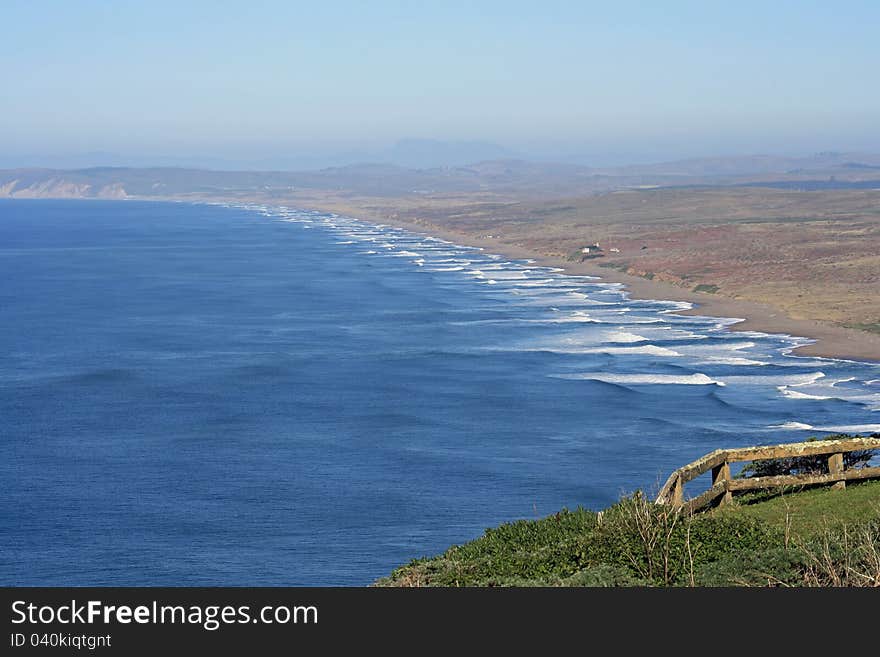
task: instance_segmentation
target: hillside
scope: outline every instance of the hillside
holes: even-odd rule
[[[880,480],[834,490],[823,488],[742,498],[739,505],[693,516],[678,515],[636,494],[599,513],[582,509],[566,510],[539,520],[522,520],[487,530],[481,538],[452,548],[435,557],[415,560],[376,583],[383,586],[880,586]]]
[[[475,161],[471,164],[443,167],[414,168],[385,163],[365,163],[303,171],[237,171],[166,167],[99,167],[76,169],[25,168],[0,170],[0,197],[39,198],[105,198],[189,196],[282,198],[304,190],[357,194],[372,197],[419,197],[442,194],[500,195],[505,200],[543,199],[591,194],[630,188],[685,186],[740,186],[754,183],[767,186],[824,188],[832,182],[839,188],[880,186],[880,155],[846,153],[842,154],[821,154],[806,158],[762,156],[692,159],[674,162],[609,168],[598,168],[575,164],[529,161],[507,157]],[[434,142],[399,144],[407,156],[400,161],[430,161],[431,149],[443,149]],[[458,145],[474,155],[503,154],[481,144]]]

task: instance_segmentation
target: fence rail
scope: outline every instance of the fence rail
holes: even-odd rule
[[[716,450],[673,472],[661,490],[656,500],[657,504],[668,504],[686,511],[696,511],[720,499],[720,504],[731,502],[734,492],[795,485],[833,484],[835,488],[844,488],[847,481],[880,478],[880,467],[846,468],[843,455],[849,452],[880,449],[880,437],[855,437],[836,440],[826,440],[766,446]],[[730,468],[730,463],[807,456],[827,456],[827,473],[756,477],[732,479]],[[684,484],[711,470],[713,483],[709,489],[697,496],[686,500],[684,494]]]

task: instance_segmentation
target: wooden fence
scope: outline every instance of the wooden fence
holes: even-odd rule
[[[673,472],[661,490],[656,500],[657,504],[668,504],[689,512],[703,508],[720,498],[719,504],[731,502],[734,492],[796,485],[833,484],[835,488],[844,488],[847,481],[880,478],[880,467],[869,467],[848,469],[844,467],[844,453],[866,450],[880,449],[880,437],[857,437],[835,440],[823,440],[779,445],[717,450]],[[807,456],[827,456],[827,472],[814,474],[731,478],[730,463]],[[698,496],[685,500],[684,484],[709,471],[712,471],[712,483],[710,488]]]

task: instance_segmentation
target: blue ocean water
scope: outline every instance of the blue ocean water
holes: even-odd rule
[[[564,506],[605,507],[622,492],[655,487],[676,467],[717,447],[790,441],[833,431],[880,431],[880,365],[787,355],[799,338],[729,331],[732,320],[671,314],[685,303],[630,300],[622,287],[398,230],[342,217],[277,208],[134,202],[0,201],[0,583],[26,585],[364,585],[414,557],[437,553],[502,521],[546,515]]]

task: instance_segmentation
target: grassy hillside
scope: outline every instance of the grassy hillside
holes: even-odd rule
[[[880,481],[872,481],[837,491],[826,488],[770,493],[740,498],[737,505],[687,517],[656,505],[639,494],[624,499],[604,511],[566,510],[539,520],[514,522],[486,530],[484,536],[432,558],[417,559],[376,583],[381,586],[763,586],[880,585]]]

